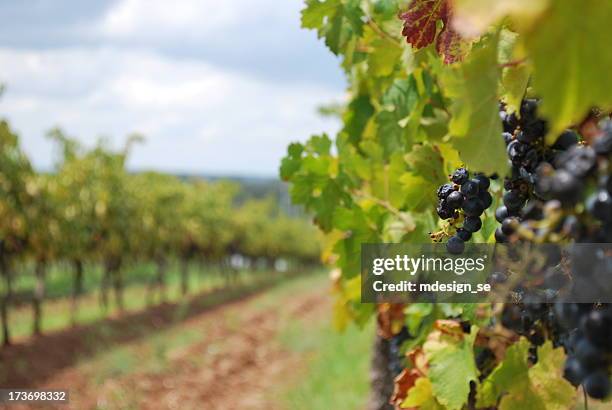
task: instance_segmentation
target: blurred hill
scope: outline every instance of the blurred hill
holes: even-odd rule
[[[302,208],[292,205],[289,196],[288,185],[279,179],[271,177],[224,175],[194,174],[180,174],[173,174],[183,180],[204,180],[213,182],[220,181],[229,181],[236,184],[241,188],[236,198],[237,203],[241,203],[248,199],[255,198],[259,199],[267,197],[271,197],[275,198],[280,208],[291,216],[295,216],[303,214]]]

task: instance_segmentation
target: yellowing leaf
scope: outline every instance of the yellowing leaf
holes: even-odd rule
[[[542,99],[540,113],[549,119],[550,134],[549,141],[570,124],[574,124],[584,118],[590,108],[596,106],[606,111],[612,110],[612,78],[610,71],[612,64],[612,53],[609,52],[612,35],[612,2],[596,0],[554,0],[546,14],[524,37],[524,45],[533,63],[534,69],[533,80],[534,90]]]
[[[420,410],[444,410],[444,407],[438,403],[433,395],[432,386],[430,380],[425,377],[420,377],[409,391],[407,396],[401,404],[400,408],[417,408]]]
[[[492,407],[499,401],[499,410],[523,409],[528,410],[562,410],[571,408],[575,395],[575,390],[568,381],[563,378],[562,372],[565,356],[561,348],[553,349],[551,342],[548,342],[538,349],[538,363],[529,369],[527,359],[529,344],[526,339],[522,339],[507,350],[505,358],[482,383],[477,393],[477,407]]]

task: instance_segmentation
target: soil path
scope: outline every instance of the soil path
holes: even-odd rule
[[[279,392],[279,386],[286,386],[290,380],[298,381],[299,373],[307,358],[290,350],[279,341],[278,334],[297,318],[303,322],[322,321],[329,312],[330,307],[324,277],[313,288],[300,288],[300,292],[283,294],[275,299],[266,298],[266,294],[250,296],[201,313],[176,326],[178,331],[201,330],[203,335],[193,343],[170,352],[168,360],[162,371],[142,371],[138,368],[126,374],[96,381],[95,368],[88,368],[87,364],[64,368],[44,382],[36,384],[34,388],[70,388],[70,404],[57,409],[214,409],[280,409],[282,401],[275,397]],[[26,406],[10,406],[11,410],[26,409]]]

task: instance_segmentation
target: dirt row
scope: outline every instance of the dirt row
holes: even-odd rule
[[[292,380],[297,381],[307,359],[288,349],[278,341],[278,334],[291,321],[299,319],[307,323],[314,320],[322,320],[329,312],[329,302],[325,291],[319,287],[300,294],[287,296],[275,303],[253,308],[262,296],[250,296],[191,317],[179,325],[182,330],[202,329],[202,338],[192,344],[171,353],[168,363],[161,372],[142,372],[138,370],[118,377],[96,382],[94,374],[80,366],[70,366],[60,370],[47,380],[34,386],[38,388],[70,388],[70,404],[62,406],[57,409],[124,409],[128,408],[145,409],[282,409],[282,401],[277,398],[279,386],[285,386]],[[16,410],[31,408],[26,406],[10,406]]]

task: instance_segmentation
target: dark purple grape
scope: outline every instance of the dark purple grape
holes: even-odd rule
[[[453,210],[449,209],[445,203],[442,204],[439,204],[437,208],[436,209],[438,216],[442,219],[448,219],[452,218],[454,214]]]
[[[517,211],[521,209],[525,203],[525,199],[516,191],[510,191],[504,194],[503,199],[504,204],[509,211]]]
[[[502,232],[506,235],[510,235],[514,233],[518,224],[518,219],[517,219],[513,217],[505,218],[502,222],[501,228]]]
[[[439,199],[446,199],[450,193],[454,192],[454,189],[452,184],[444,184],[439,187],[437,191],[437,195]]]
[[[533,119],[535,119],[538,103],[537,99],[524,99],[521,104],[520,111],[521,122],[527,122]]]
[[[601,357],[605,354],[597,348],[585,338],[579,340],[575,347],[575,355],[585,369],[596,369],[601,362]]]
[[[473,233],[479,231],[482,227],[482,222],[480,218],[480,217],[473,216],[470,216],[466,217],[463,224],[463,228],[469,232]]]
[[[593,398],[598,399],[605,399],[610,393],[611,388],[610,383],[610,377],[606,371],[601,370],[587,376],[584,380],[584,388],[588,395]]]
[[[465,244],[463,240],[457,236],[452,236],[448,241],[446,245],[447,251],[452,254],[460,254],[464,251],[465,247]]]
[[[592,195],[587,201],[587,210],[596,218],[602,221],[612,221],[612,196],[608,192],[604,190],[600,190]]]
[[[578,143],[579,139],[578,135],[572,130],[567,129],[561,134],[551,148],[561,150],[566,150]]]
[[[512,134],[518,125],[518,120],[515,114],[511,113],[512,114],[507,114],[503,120],[502,121],[503,128],[505,133],[506,132]]]
[[[576,203],[581,197],[583,186],[578,179],[571,173],[565,170],[559,170],[552,176],[550,187],[550,192],[553,198],[558,199],[563,205],[571,205]]]
[[[506,218],[509,216],[508,210],[506,206],[502,206],[498,208],[497,208],[495,212],[495,216],[496,220],[500,223]]]
[[[478,182],[480,192],[481,191],[485,191],[489,189],[490,185],[490,179],[484,175],[482,174],[478,174],[472,179]]]
[[[461,185],[466,181],[469,179],[469,172],[464,168],[459,168],[452,174],[451,179],[455,184]]]
[[[502,137],[503,139],[505,144],[507,145],[512,141],[513,137],[513,135],[509,132],[504,132],[502,133]]]
[[[448,205],[451,209],[455,209],[460,208],[464,201],[464,196],[461,192],[457,191],[454,191],[450,193],[446,199],[447,206]]]
[[[500,228],[497,228],[494,235],[497,243],[503,243],[507,242],[507,238],[503,233]]]
[[[507,280],[507,275],[501,272],[495,272],[491,274],[489,278],[489,282],[493,284],[501,284],[506,282]]]
[[[458,230],[457,228],[456,236],[458,237],[465,242],[469,241],[471,239],[472,233],[464,228],[459,228]]]
[[[585,335],[594,345],[610,349],[610,345],[609,344],[612,339],[612,310],[609,306],[607,309],[593,310],[581,320],[581,329]]]
[[[474,216],[476,217],[481,215],[484,211],[484,206],[481,200],[477,197],[468,198],[464,203],[463,206],[464,213],[468,216]]]
[[[596,156],[595,152],[591,147],[585,146],[573,146],[573,147],[559,156],[556,162],[557,167],[564,169],[577,178],[583,178],[591,173],[595,169],[596,163]]]
[[[566,361],[564,368],[564,376],[572,385],[576,386],[580,385],[584,377],[585,373],[579,361],[574,357],[570,356]]]
[[[465,195],[468,198],[477,196],[479,192],[479,182],[476,180],[469,180],[464,182],[461,186],[461,193]]]
[[[493,201],[493,199],[490,193],[486,191],[480,191],[478,197],[482,202],[485,209],[486,209],[490,207]]]
[[[607,156],[612,153],[612,132],[608,132],[600,136],[594,141],[593,146],[594,150],[598,155]]]

